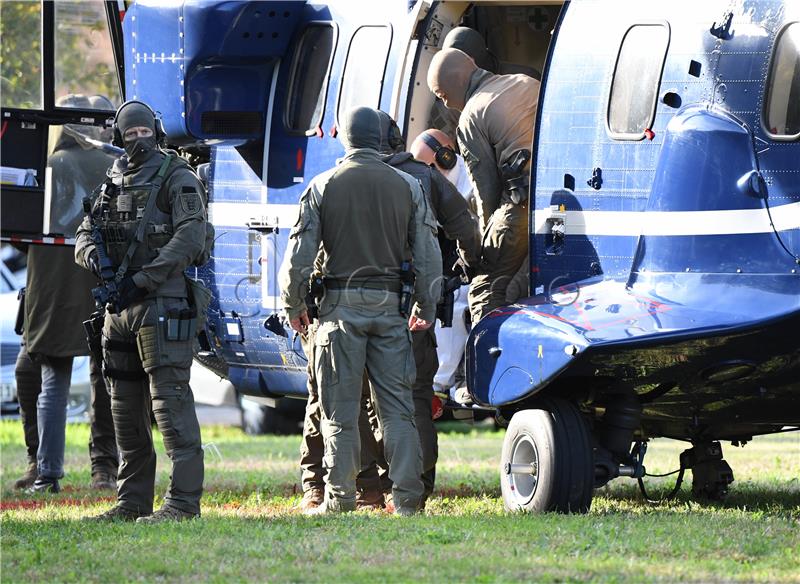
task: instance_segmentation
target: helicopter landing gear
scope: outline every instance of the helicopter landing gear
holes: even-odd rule
[[[693,478],[692,485],[692,494],[694,498],[715,501],[722,501],[728,493],[728,487],[734,480],[733,471],[723,457],[720,442],[696,443],[692,448],[683,452],[680,457],[681,467],[691,469]]]
[[[594,485],[594,470],[593,453],[588,429],[576,405],[562,399],[553,398],[541,401],[538,408],[518,411],[511,418],[504,440],[501,459],[501,489],[506,509],[512,511],[537,512],[586,513],[590,509]]]

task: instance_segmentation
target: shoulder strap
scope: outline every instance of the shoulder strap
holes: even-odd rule
[[[129,245],[125,256],[118,269],[114,280],[118,283],[124,278],[134,253],[143,239],[146,226],[150,219],[156,204],[157,196],[163,183],[168,168],[175,156],[169,153],[162,163],[155,177],[148,197],[147,202],[133,239]]]

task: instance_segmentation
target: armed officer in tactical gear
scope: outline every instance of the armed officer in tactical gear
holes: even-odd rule
[[[104,373],[110,382],[113,420],[122,461],[118,473],[118,504],[96,519],[150,522],[181,520],[199,516],[204,471],[200,432],[189,382],[196,311],[190,304],[184,270],[204,257],[206,234],[205,190],[197,176],[182,159],[159,148],[164,133],[152,110],[143,103],[134,101],[121,105],[115,119],[114,142],[125,148],[125,154],[115,162],[93,205],[91,216],[86,218],[77,231],[75,261],[102,277],[105,253],[116,275],[106,288],[110,293],[102,334]],[[156,460],[150,426],[150,405],[173,467],[163,507],[152,514]],[[99,223],[105,250],[99,249],[92,237],[93,223]]]
[[[381,141],[380,152],[383,162],[408,174],[418,180],[435,218],[442,226],[438,239],[442,255],[444,277],[448,278],[454,275],[451,269],[458,257],[456,247],[471,261],[475,261],[479,244],[479,228],[471,215],[466,201],[449,181],[435,168],[417,160],[408,152],[403,152],[405,145],[401,132],[395,121],[385,112],[378,110],[381,126]],[[438,367],[434,326],[419,330],[412,329],[413,352],[416,368],[416,377],[412,387],[415,423],[419,436],[422,454],[422,480],[424,487],[422,506],[433,491],[435,480],[435,467],[438,457],[437,434],[432,415],[433,379]],[[370,403],[368,395],[363,398],[359,426],[361,446],[361,468],[356,480],[358,507],[377,507],[382,503],[383,494],[373,491],[380,488],[388,493],[392,487],[386,473],[381,429]],[[308,380],[310,397],[306,411],[301,455],[304,495],[301,508],[305,510],[315,507],[322,502],[324,471],[322,467],[324,445],[320,433],[320,408],[312,371]],[[377,477],[376,462],[380,470],[382,483],[380,487],[375,484]],[[308,347],[309,367],[312,367],[313,351]]]
[[[427,79],[430,90],[450,108],[461,112],[458,123],[457,140],[473,184],[483,236],[479,264],[473,267],[477,274],[472,281],[469,294],[472,322],[476,323],[492,310],[507,303],[506,290],[527,256],[528,244],[528,186],[529,165],[540,84],[533,78],[523,75],[497,75],[476,66],[475,61],[462,51],[450,48],[438,52],[432,60]]]
[[[410,319],[423,329],[433,321],[441,287],[441,256],[435,237],[436,223],[417,181],[380,161],[381,125],[377,110],[360,106],[345,113],[340,134],[347,153],[338,166],[314,178],[301,198],[299,220],[292,231],[281,272],[281,296],[293,329],[304,333],[309,322],[305,301],[308,280],[321,245],[324,256],[322,272],[326,283],[315,338],[315,375],[319,388],[323,416],[321,424],[325,448],[326,485],[325,500],[318,512],[348,511],[356,509],[356,477],[361,463],[358,427],[363,372],[366,367],[375,395],[377,408],[382,427],[396,514],[413,514],[418,508],[423,493],[419,439],[415,426],[411,386],[416,374],[407,319],[412,310],[401,301],[411,293],[417,302]],[[409,293],[409,277],[416,275],[416,283]]]

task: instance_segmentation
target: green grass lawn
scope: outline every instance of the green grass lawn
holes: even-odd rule
[[[88,426],[69,425],[64,493],[42,498],[11,491],[11,483],[22,473],[25,461],[20,422],[1,422],[0,426],[2,505],[2,558],[0,566],[2,582],[63,581],[308,581],[553,581],[576,580],[625,581],[743,581],[800,582],[800,437],[797,433],[758,438],[743,449],[725,445],[725,456],[737,476],[726,504],[697,504],[689,499],[690,472],[677,502],[652,507],[641,500],[633,480],[619,479],[597,493],[590,514],[582,516],[545,515],[533,516],[509,515],[502,510],[497,471],[502,433],[479,427],[465,433],[462,427],[450,426],[440,435],[439,496],[430,500],[426,516],[398,518],[379,512],[308,518],[292,510],[297,501],[299,437],[248,437],[236,429],[203,427],[204,442],[216,446],[206,451],[206,487],[201,521],[153,527],[131,524],[95,525],[80,520],[109,508],[112,502],[89,491]],[[684,444],[663,440],[652,443],[646,462],[651,473],[673,470]],[[167,460],[157,436],[159,467],[157,492],[164,492],[168,477]],[[666,491],[671,479],[648,483],[656,491]]]

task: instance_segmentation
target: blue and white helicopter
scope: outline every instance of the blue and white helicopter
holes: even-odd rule
[[[622,475],[642,481],[647,440],[661,436],[692,442],[681,456],[680,471],[692,470],[694,496],[720,499],[734,478],[718,441],[743,443],[757,435],[798,429],[800,418],[800,3],[791,0],[619,1],[598,0],[494,2],[342,1],[135,2],[115,24],[118,2],[106,3],[126,99],[142,99],[161,112],[170,142],[207,166],[210,217],[218,233],[211,262],[195,274],[215,292],[199,360],[233,382],[240,392],[266,400],[306,396],[305,360],[298,341],[280,318],[277,276],[299,197],[312,177],[331,166],[344,150],[336,136],[338,114],[357,104],[389,111],[409,138],[447,121],[426,85],[427,67],[450,29],[462,24],[479,30],[498,59],[541,71],[541,91],[532,149],[530,204],[530,298],[495,311],[473,327],[466,350],[467,383],[476,408],[492,409],[508,424],[500,468],[503,498],[509,510],[587,512],[595,489]]]

